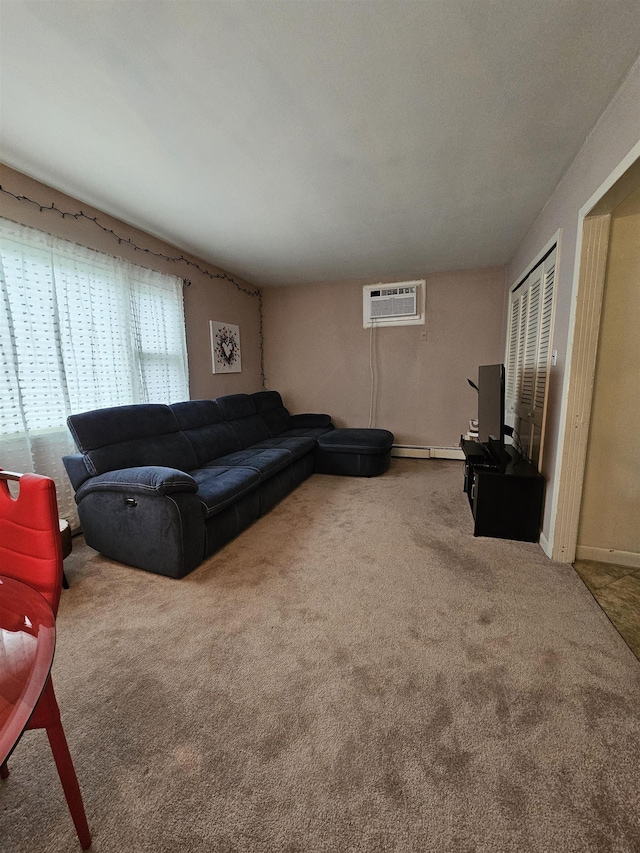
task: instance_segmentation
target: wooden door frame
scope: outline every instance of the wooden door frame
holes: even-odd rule
[[[611,213],[605,203],[594,210],[614,186],[640,157],[639,141],[579,211],[566,362],[569,366],[564,376],[560,422],[559,465],[555,479],[552,500],[550,537],[544,549],[549,556],[562,562],[573,562],[575,558],[586,460],[599,332],[606,273]]]

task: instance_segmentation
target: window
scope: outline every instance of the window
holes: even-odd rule
[[[181,280],[5,220],[0,220],[0,467],[46,474],[56,481],[61,514],[74,522],[73,496],[60,457],[74,449],[66,424],[67,415],[96,408],[143,402],[169,402],[189,398]]]

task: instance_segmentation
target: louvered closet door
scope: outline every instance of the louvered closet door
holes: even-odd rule
[[[528,276],[511,294],[506,364],[506,419],[516,432],[513,443],[520,443],[522,450],[535,464],[539,466],[542,449],[546,395],[548,383],[552,334],[556,248]]]

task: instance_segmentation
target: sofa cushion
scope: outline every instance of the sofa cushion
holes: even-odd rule
[[[188,439],[182,432],[174,414],[168,406],[159,404],[137,404],[137,405],[113,407],[72,415],[66,420],[78,448],[84,455],[87,468],[93,476],[113,470],[151,465],[163,466],[187,471],[198,466],[197,457]]]
[[[192,445],[197,456],[198,464],[202,466],[211,460],[241,449],[239,439],[230,425],[224,421],[224,416],[216,402],[212,400],[196,400],[173,404],[169,407],[173,411],[178,423]]]
[[[388,430],[373,428],[346,428],[331,431],[322,436],[318,442],[320,450],[326,450],[336,453],[376,455],[388,452],[393,445],[394,435]]]
[[[246,449],[229,454],[207,463],[206,469],[230,466],[240,466],[244,468],[250,468],[258,472],[262,478],[266,478],[287,467],[292,463],[293,456],[287,449],[275,448],[256,449],[251,447]]]
[[[240,443],[242,449],[247,448],[259,441],[271,437],[269,429],[263,419],[257,414],[254,400],[250,395],[242,394],[237,394],[217,398],[216,402],[221,410],[226,422],[230,424]]]
[[[256,392],[250,395],[253,400],[257,414],[261,414],[265,411],[284,407],[281,396],[278,391],[268,390]]]
[[[252,446],[256,449],[268,449],[277,448],[287,450],[292,454],[293,459],[298,459],[306,454],[314,451],[316,444],[314,438],[304,436],[298,437],[283,437],[282,435],[259,442]]]
[[[328,427],[306,428],[296,428],[287,430],[280,435],[279,438],[284,438],[307,437],[315,440],[319,437],[333,430],[333,424]]]
[[[310,428],[333,428],[330,415],[322,413],[303,413],[290,416],[289,429]]]
[[[192,429],[202,428],[212,424],[216,424],[224,422],[224,417],[218,405],[214,400],[206,399],[200,400],[191,400],[170,404],[169,407],[176,417],[181,429],[185,432]]]
[[[271,436],[276,436],[290,427],[290,416],[288,411],[283,405],[281,397],[279,393],[275,391],[262,391],[251,395],[254,401],[257,412],[266,424],[270,432]]]
[[[215,402],[219,408],[225,420],[229,421],[234,419],[252,416],[257,414],[255,403],[252,396],[247,394],[233,394],[216,398]]]
[[[253,469],[242,467],[221,467],[203,468],[189,472],[198,486],[198,497],[201,501],[204,517],[208,518],[218,513],[259,486],[261,478],[259,472]]]

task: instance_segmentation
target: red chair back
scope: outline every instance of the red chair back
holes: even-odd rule
[[[53,479],[32,473],[16,474],[0,470],[0,574],[22,581],[36,590],[47,600],[55,615],[57,611],[62,587],[63,559],[55,486]],[[19,494],[15,497],[10,493],[7,480],[16,480],[19,486]]]

